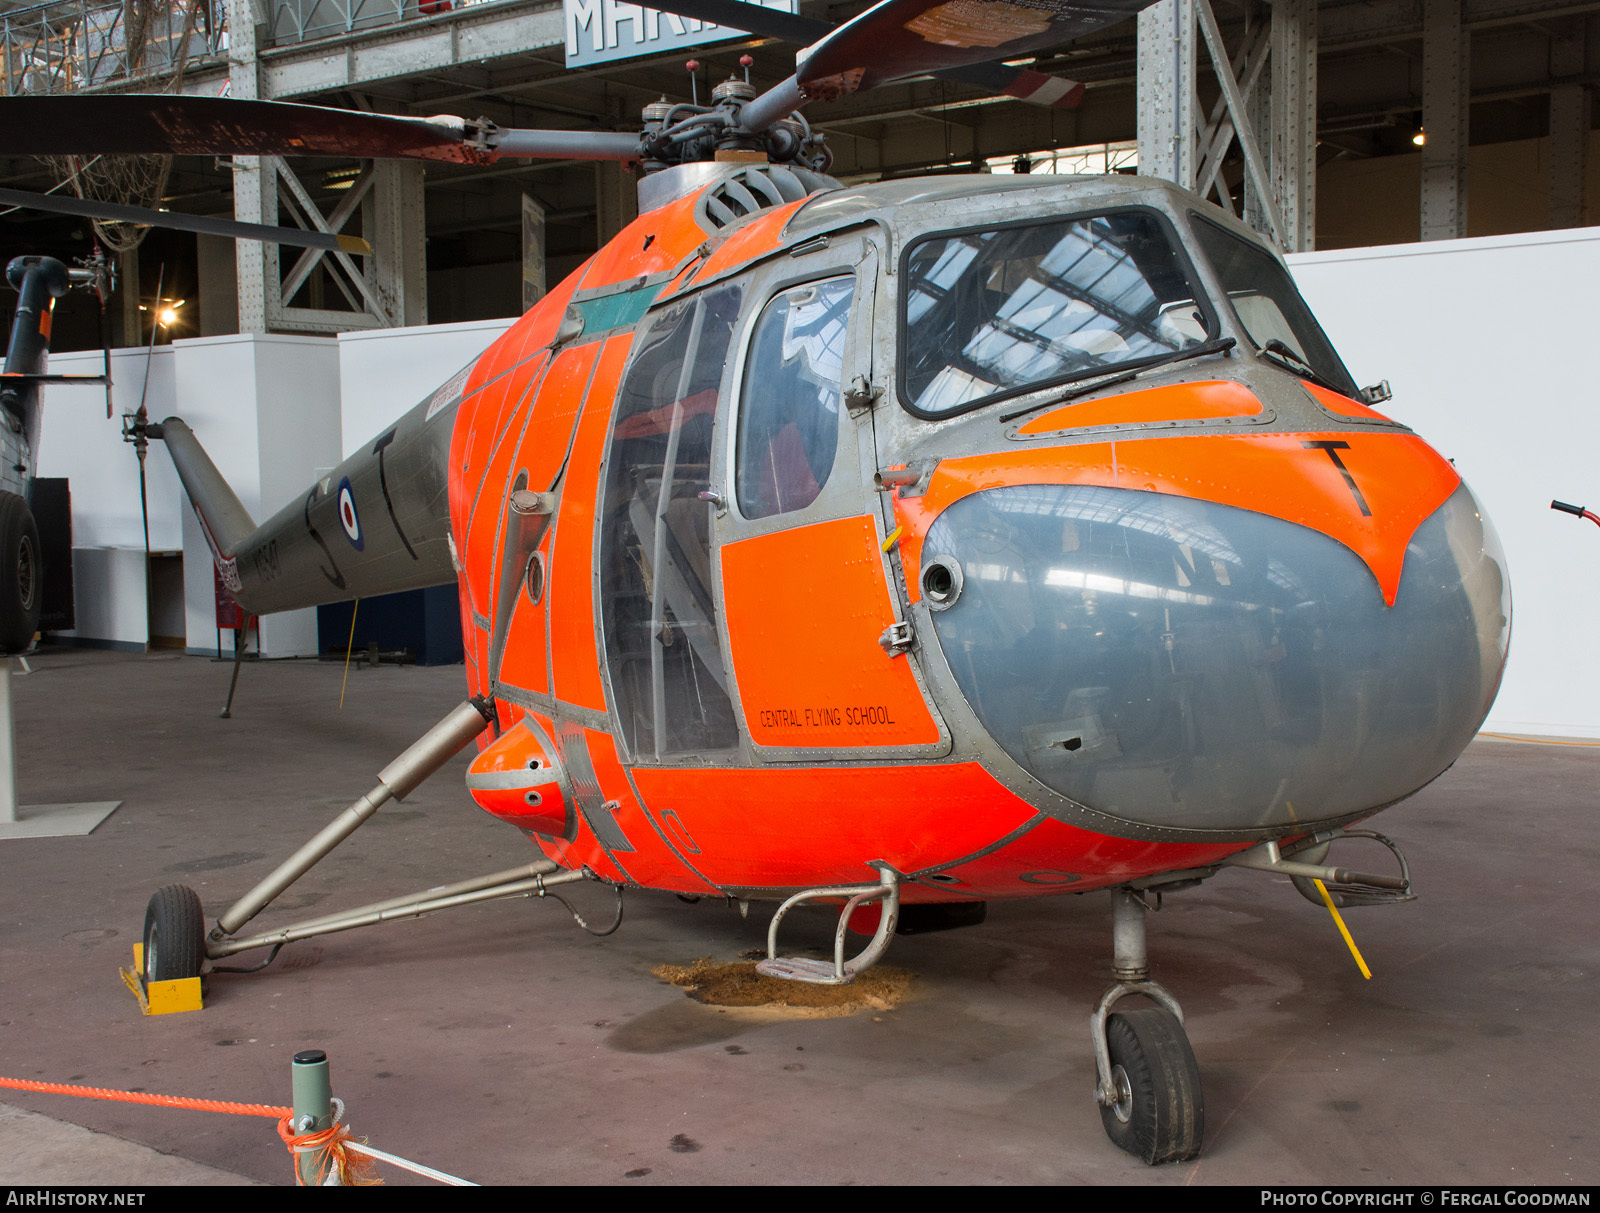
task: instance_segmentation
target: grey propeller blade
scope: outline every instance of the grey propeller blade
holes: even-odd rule
[[[157,94],[69,95],[3,97],[0,106],[0,155],[133,154],[312,156],[427,159],[470,164],[489,162],[507,155],[618,160],[638,160],[638,137],[628,133],[499,129],[491,123],[466,121],[454,117],[412,118],[270,101]]]
[[[256,240],[292,246],[371,255],[371,246],[359,237],[310,231],[271,225],[254,224],[177,212],[156,210],[124,204],[0,188],[0,204],[30,209],[235,238]]]

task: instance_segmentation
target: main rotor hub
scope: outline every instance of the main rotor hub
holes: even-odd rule
[[[832,159],[820,132],[814,132],[801,114],[795,113],[754,132],[741,130],[740,118],[743,107],[758,97],[758,90],[750,82],[731,77],[713,88],[711,106],[661,99],[642,107],[641,168],[646,175],[682,164],[709,161],[730,153],[756,153],[754,157],[739,155],[740,159],[765,157],[772,164],[787,164],[817,172],[825,172]]]
[[[753,100],[757,94],[754,86],[745,81],[730,77],[729,79],[715,86],[712,91],[713,104],[731,100],[742,102]]]

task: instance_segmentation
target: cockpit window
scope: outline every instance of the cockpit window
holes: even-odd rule
[[[912,412],[942,417],[1033,388],[1162,357],[1202,343],[1215,334],[1215,321],[1203,305],[1165,223],[1151,211],[1123,211],[1002,229],[937,236],[915,244],[907,255],[905,304],[902,321],[901,396]]]
[[[842,277],[789,289],[767,303],[756,326],[745,371],[736,448],[736,499],[745,518],[761,518],[802,509],[818,497],[833,468],[838,440],[843,350],[855,285],[853,277]]]
[[[1329,388],[1354,398],[1358,389],[1282,264],[1268,251],[1195,215],[1194,229],[1201,248],[1225,290],[1244,331],[1257,348],[1293,372],[1303,374]]]

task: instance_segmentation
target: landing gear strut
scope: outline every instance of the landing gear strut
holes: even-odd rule
[[[1150,979],[1145,940],[1145,895],[1127,887],[1112,889],[1115,984],[1104,994],[1091,1018],[1098,1077],[1096,1096],[1106,1131],[1113,1143],[1150,1165],[1193,1158],[1199,1153],[1204,1131],[1204,1110],[1198,1067],[1184,1029],[1181,1007],[1169,992]],[[1129,994],[1142,994],[1159,1005],[1112,1013],[1112,1005]]]
[[[346,810],[219,917],[210,931],[206,933],[200,899],[190,888],[175,885],[159,889],[147,907],[144,949],[146,982],[201,976],[206,971],[248,972],[252,969],[218,970],[212,962],[255,948],[271,948],[263,968],[286,943],[404,917],[418,917],[438,910],[502,898],[546,896],[548,888],[589,878],[586,869],[564,870],[546,858],[521,867],[378,902],[339,914],[324,915],[243,939],[237,932],[391,799],[402,799],[488,727],[493,710],[487,700],[463,703],[379,773],[377,786]]]

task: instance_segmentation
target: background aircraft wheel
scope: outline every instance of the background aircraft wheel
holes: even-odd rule
[[[205,956],[205,929],[201,903],[196,893],[186,886],[173,885],[160,888],[148,903],[143,936],[144,975],[147,982],[173,980],[199,976]]]
[[[43,592],[38,532],[32,513],[24,499],[16,494],[0,490],[0,653],[20,653],[26,651],[38,627]]]
[[[1204,1131],[1203,1101],[1198,1066],[1181,1023],[1165,1008],[1151,1007],[1111,1014],[1105,1025],[1117,1100],[1112,1106],[1100,1109],[1104,1126],[1114,1144],[1150,1165],[1193,1158],[1199,1153]]]

